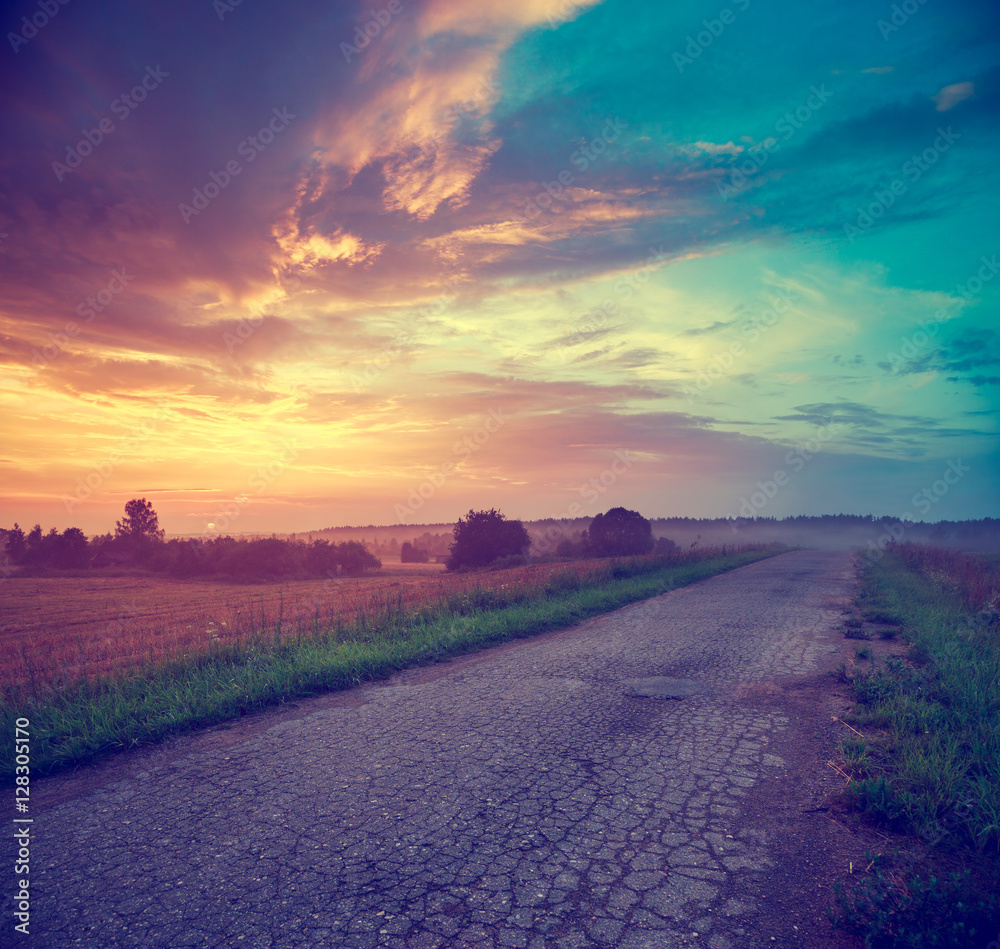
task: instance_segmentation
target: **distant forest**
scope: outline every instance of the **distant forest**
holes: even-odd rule
[[[39,524],[26,533],[18,526],[0,531],[0,576],[86,570],[105,571],[141,569],[179,578],[210,577],[242,580],[307,578],[362,574],[387,562],[444,563],[454,541],[453,524],[331,527],[315,531],[266,536],[165,538],[148,503],[117,524],[116,532],[88,537],[77,527],[44,532]],[[655,518],[649,520],[660,551],[675,544],[681,549],[739,543],[782,543],[786,545],[838,549],[882,550],[891,541],[908,541],[973,552],[1000,552],[1000,518],[985,518],[975,521],[909,522],[887,517],[847,515],[739,519]],[[549,519],[523,522],[531,539],[529,558],[562,559],[584,555],[584,538],[593,518]]]
[[[867,548],[869,543],[877,546],[884,537],[969,551],[1000,552],[1000,518],[929,523],[904,521],[888,516],[838,514],[817,516],[701,519],[684,517],[650,519],[654,537],[670,539],[683,548],[739,543],[783,543],[787,545],[839,549]],[[431,559],[446,555],[453,538],[452,524],[342,526],[288,536],[302,538],[357,539],[377,556],[389,560],[397,559],[403,541],[428,551]],[[554,554],[562,540],[578,545],[593,519],[585,517],[573,519],[545,519],[523,522],[532,538],[532,555]]]

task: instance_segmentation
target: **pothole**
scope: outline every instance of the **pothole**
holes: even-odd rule
[[[674,699],[679,700],[692,695],[705,693],[712,691],[709,687],[695,680],[663,677],[652,677],[648,678],[629,680],[630,693],[636,696],[660,699]]]

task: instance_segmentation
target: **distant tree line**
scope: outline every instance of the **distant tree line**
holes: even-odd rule
[[[148,562],[150,568],[181,578],[212,576],[243,580],[300,579],[362,574],[367,570],[381,567],[381,561],[375,557],[358,541],[348,541],[337,544],[319,539],[310,543],[272,538],[250,540],[227,537],[204,540],[172,540],[161,545]]]
[[[26,536],[17,523],[7,534],[5,548],[9,562],[29,570],[62,569],[140,568],[180,578],[205,577],[251,580],[327,577],[381,568],[382,562],[362,542],[265,538],[251,539],[224,537],[165,540],[155,510],[146,499],[134,499],[125,506],[125,517],[116,523],[115,533],[88,538],[79,528],[68,528],[60,534],[54,529],[45,534],[37,523]],[[524,563],[531,547],[531,537],[522,523],[494,510],[470,511],[455,524],[448,549],[447,568],[452,571]],[[676,545],[662,537],[654,542],[649,521],[634,511],[618,507],[596,516],[576,540],[565,538],[555,551],[558,557],[626,556],[675,551]],[[430,558],[430,548],[439,550],[445,537],[427,532],[413,542],[405,541],[398,550],[403,563],[427,563]]]
[[[47,569],[140,568],[180,578],[214,577],[238,580],[303,579],[349,574],[355,575],[381,567],[381,562],[358,541],[335,543],[320,539],[310,543],[274,538],[249,540],[225,537],[165,541],[152,505],[144,499],[134,499],[127,504],[124,519],[116,523],[115,534],[98,535],[90,539],[77,527],[68,528],[60,534],[53,528],[46,535],[37,523],[26,536],[18,524],[6,532],[5,550],[8,562],[32,572]]]
[[[725,518],[711,519],[673,518],[647,519],[638,513],[618,506],[591,519],[575,519],[571,524],[548,519],[531,522],[535,530],[534,546],[526,525],[495,510],[469,511],[448,533],[426,532],[399,546],[395,537],[384,543],[351,540],[343,541],[266,538],[250,539],[227,537],[165,540],[155,511],[146,499],[132,499],[125,507],[125,517],[116,523],[115,532],[89,538],[77,527],[44,532],[38,523],[26,534],[18,524],[6,531],[4,570],[17,565],[25,572],[137,567],[177,577],[214,577],[241,580],[308,578],[360,573],[383,565],[377,554],[388,551],[405,563],[423,563],[446,556],[449,571],[526,563],[530,552],[573,558],[674,554],[680,547],[672,540],[652,533],[667,528],[687,544],[698,530],[691,546],[698,545],[704,530],[707,543],[718,542],[711,532],[725,528],[724,538],[744,536],[780,540],[783,531],[814,530],[816,539],[850,529],[851,542],[863,541],[867,532],[896,524],[896,518],[850,515],[801,516],[782,519],[763,517],[753,520]],[[985,549],[1000,549],[1000,521],[992,517],[974,521],[905,524],[905,538],[938,545]]]
[[[91,558],[91,547],[85,534],[79,528],[71,527],[60,533],[54,528],[44,535],[40,525],[36,524],[26,535],[16,522],[13,529],[8,531],[5,549],[9,561],[14,564],[28,567],[51,566],[60,569],[78,569],[88,566]]]
[[[377,557],[404,562],[426,562],[441,557],[448,557],[449,545],[454,539],[451,531],[433,533],[429,530],[405,540],[401,543],[395,535],[385,537],[386,527],[374,528],[370,525],[362,527],[324,528],[318,531],[312,531],[305,533],[310,543],[313,539],[314,534],[335,535],[325,539],[332,539],[347,532],[362,533],[360,542]],[[292,534],[290,538],[295,539],[298,535]],[[409,526],[400,526],[405,530]]]

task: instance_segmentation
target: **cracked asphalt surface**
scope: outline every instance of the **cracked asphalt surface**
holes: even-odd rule
[[[31,947],[432,947],[741,947],[821,944],[786,909],[813,886],[807,865],[790,863],[787,812],[801,782],[781,751],[806,725],[768,694],[829,667],[843,638],[835,629],[853,584],[848,553],[796,550],[558,631],[448,663],[401,673],[389,682],[313,699],[78,772],[33,782],[32,880]],[[636,694],[635,682],[654,677],[693,680],[699,687],[675,699]],[[779,909],[768,903],[779,887]]]

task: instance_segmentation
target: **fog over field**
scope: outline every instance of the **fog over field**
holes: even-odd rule
[[[654,537],[667,537],[681,547],[759,543],[773,543],[827,549],[871,549],[870,545],[883,547],[891,540],[924,543],[961,550],[991,552],[1000,551],[1000,518],[986,518],[976,521],[944,521],[927,523],[887,517],[832,515],[824,517],[734,519],[650,518]],[[446,553],[454,524],[435,523],[336,527],[294,535],[299,539],[328,537],[363,541],[380,555],[390,554],[391,540],[416,542],[432,553]],[[524,520],[533,541],[532,556],[552,554],[561,539],[578,541],[591,522],[590,518]]]

